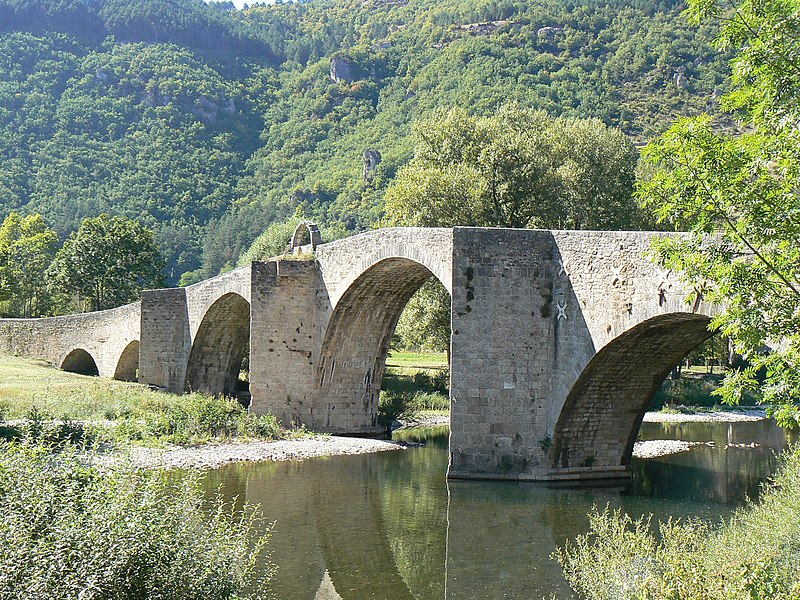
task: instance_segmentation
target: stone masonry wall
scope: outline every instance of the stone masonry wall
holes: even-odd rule
[[[141,305],[141,329],[139,381],[176,393],[183,393],[185,384],[187,363],[191,346],[191,342],[186,292],[184,288],[143,291]]]
[[[20,356],[43,359],[60,368],[69,353],[77,349],[82,349],[90,354],[102,376],[113,377],[123,351],[131,342],[139,339],[139,302],[118,308],[90,313],[38,319],[0,319],[0,351]]]
[[[555,354],[552,349],[560,332],[553,299],[553,276],[557,272],[555,250],[550,232],[540,231],[455,228],[454,233],[451,363],[451,457],[449,476],[454,477],[491,476],[513,478],[531,478],[544,469],[545,457],[539,441],[547,434]],[[572,344],[569,351],[592,352],[584,338]]]
[[[456,228],[454,235],[451,402],[451,477],[487,476],[532,479],[615,476],[625,473],[626,462],[647,401],[669,370],[686,352],[709,336],[706,327],[711,308],[703,304],[686,305],[686,291],[672,274],[660,270],[647,258],[653,232],[563,232]],[[596,353],[609,347],[587,370]],[[622,335],[639,327],[637,335]]]
[[[251,285],[250,372],[251,409],[257,413],[272,412],[286,425],[294,423],[303,424],[312,429],[321,428],[325,424],[318,419],[314,381],[315,366],[320,352],[322,333],[317,316],[319,297],[326,298],[317,267],[313,261],[286,260],[274,260],[267,263],[253,263]]]

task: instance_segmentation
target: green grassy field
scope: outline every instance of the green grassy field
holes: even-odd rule
[[[24,427],[31,429],[30,423],[45,423],[53,421],[82,421],[74,427],[106,441],[133,441],[147,444],[167,442],[182,444],[197,444],[213,439],[246,438],[273,439],[288,435],[272,415],[256,415],[247,411],[234,400],[195,393],[179,395],[150,390],[147,386],[65,372],[39,361],[0,354],[0,420],[20,420],[29,424],[20,426],[19,433],[24,434]]]
[[[446,414],[449,410],[449,374],[446,354],[432,353],[390,352],[386,362],[387,368],[384,375],[379,406],[379,421],[387,426],[399,418],[419,417],[424,413]]]
[[[447,368],[447,358],[445,353],[424,353],[402,352],[389,352],[386,363],[387,367],[420,370],[444,369]]]

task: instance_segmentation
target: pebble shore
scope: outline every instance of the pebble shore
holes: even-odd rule
[[[393,450],[403,450],[407,447],[403,444],[384,440],[328,436],[310,436],[292,440],[212,443],[194,447],[133,448],[130,453],[131,460],[139,467],[150,468],[183,469],[189,468],[212,469],[233,462],[243,462],[302,460],[322,456],[352,455]]]

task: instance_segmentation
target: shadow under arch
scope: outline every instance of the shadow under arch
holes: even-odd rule
[[[315,416],[315,422],[329,430],[366,431],[377,430],[378,402],[386,359],[391,338],[403,309],[414,294],[434,274],[422,264],[407,258],[392,257],[383,259],[368,268],[351,284],[335,306],[325,333],[316,379],[319,395],[318,409],[324,414]]]
[[[117,363],[114,375],[114,379],[124,381],[129,381],[134,382],[138,380],[139,356],[139,352],[140,344],[138,340],[133,340],[124,349]]]
[[[633,448],[644,414],[651,399],[672,368],[689,352],[714,334],[707,328],[711,319],[704,315],[688,313],[672,313],[648,319],[628,330],[607,344],[589,361],[567,396],[554,431],[551,453],[552,467],[558,469],[582,467],[611,468],[630,465]]]
[[[194,338],[187,366],[185,387],[186,391],[202,391],[217,395],[235,396],[237,383],[244,354],[249,344],[250,322],[250,303],[237,293],[231,292],[222,296],[209,307],[204,316]]]
[[[63,371],[67,371],[90,376],[99,376],[99,371],[96,363],[93,357],[85,350],[81,348],[76,348],[69,352],[64,359],[60,367]]]

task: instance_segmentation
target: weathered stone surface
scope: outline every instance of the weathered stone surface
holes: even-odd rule
[[[544,231],[477,228],[396,228],[369,232],[327,244],[309,245],[317,254],[307,260],[281,258],[253,264],[187,288],[145,291],[141,302],[107,312],[36,320],[0,320],[0,350],[40,358],[70,369],[132,380],[138,365],[139,381],[177,392],[192,389],[235,395],[239,365],[249,346],[251,410],[274,413],[286,423],[302,424],[315,430],[345,433],[376,432],[378,400],[389,342],[402,309],[413,293],[433,275],[452,293],[451,390],[451,478],[580,479],[626,475],[634,440],[648,401],[671,367],[708,336],[710,306],[685,304],[686,291],[674,275],[657,269],[646,256],[654,233]]]
[[[119,308],[91,313],[39,319],[0,319],[0,351],[21,356],[41,358],[61,368],[67,360],[67,366],[81,371],[91,370],[91,364],[86,363],[86,357],[73,351],[81,350],[89,356],[97,372],[102,376],[113,377],[119,368],[122,355],[128,350],[125,361],[130,363],[130,345],[140,339],[140,303],[133,303]],[[131,365],[125,364],[121,373],[129,374]]]
[[[365,183],[368,183],[372,181],[374,174],[378,166],[382,161],[382,154],[376,149],[366,148],[363,153],[363,178]]]
[[[340,83],[348,83],[354,81],[353,70],[353,66],[351,62],[348,58],[337,56],[330,59],[330,79],[335,82]]]

